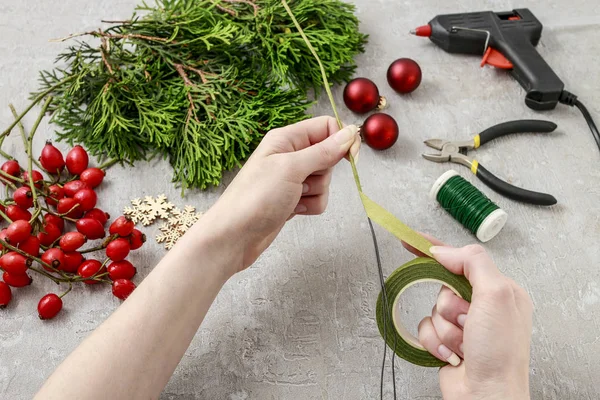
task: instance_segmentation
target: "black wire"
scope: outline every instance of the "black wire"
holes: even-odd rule
[[[382,294],[384,312],[383,313],[383,328],[384,350],[381,372],[380,389],[380,398],[383,399],[383,387],[385,368],[385,364],[387,356],[387,316],[386,314],[388,310],[387,294],[385,285],[385,281],[383,271],[378,244],[374,228],[371,219],[368,218],[369,225],[373,240],[375,251]],[[392,366],[393,386],[394,400],[396,400],[396,386],[394,362],[395,350],[392,354]],[[394,343],[394,351],[396,344],[396,337]]]
[[[593,135],[599,149],[600,149],[600,133],[591,115],[587,109],[584,105],[579,99],[574,102],[574,106],[578,108],[581,112],[587,123]]]

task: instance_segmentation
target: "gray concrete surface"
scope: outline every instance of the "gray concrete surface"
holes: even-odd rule
[[[466,168],[454,166],[506,210],[511,218],[502,233],[486,246],[503,271],[528,289],[536,305],[531,366],[531,390],[533,399],[597,399],[600,388],[600,247],[600,155],[580,114],[563,106],[551,113],[537,114],[524,106],[522,89],[507,75],[489,68],[480,69],[476,58],[447,55],[426,41],[406,35],[408,30],[442,13],[529,6],[546,26],[539,50],[572,91],[582,97],[600,122],[600,3],[592,0],[469,1],[412,1],[355,0],[363,31],[372,35],[366,53],[358,58],[359,74],[373,79],[390,101],[389,113],[397,118],[402,136],[394,148],[382,154],[363,148],[359,168],[367,194],[415,228],[430,233],[451,244],[464,245],[477,240],[426,196],[433,181],[451,166],[422,161],[423,140],[435,136],[460,139],[498,122],[520,118],[549,118],[560,125],[558,132],[545,137],[532,135],[504,138],[477,152],[481,162],[515,184],[554,194],[561,204],[549,209],[521,205],[500,197],[475,181]],[[320,218],[299,218],[288,224],[274,244],[251,269],[235,277],[225,286],[163,394],[163,399],[364,399],[377,397],[383,344],[374,321],[375,301],[379,291],[369,230],[347,164],[336,168],[328,212]],[[41,323],[35,310],[38,299],[56,286],[40,278],[30,287],[16,291],[13,305],[0,312],[0,399],[29,399],[62,359],[119,305],[107,288],[76,287],[66,300],[65,309],[55,321]],[[100,19],[128,18],[136,0],[107,0],[100,2],[26,0],[0,3],[0,126],[7,126],[11,118],[7,106],[10,101],[23,110],[28,92],[36,87],[37,70],[50,67],[62,45],[48,43],[48,39],[95,28]],[[178,205],[193,204],[203,211],[215,201],[223,189],[188,193],[184,200],[170,182],[170,168],[165,162],[154,162],[131,168],[113,168],[102,188],[100,205],[116,216],[132,197],[165,193]],[[425,369],[400,361],[396,367],[400,399],[440,399],[436,369]],[[425,74],[421,88],[411,96],[399,97],[385,83],[386,66],[397,57],[412,57],[420,63]],[[403,299],[407,323],[414,332],[418,320],[430,310],[437,287],[415,287]],[[393,237],[378,229],[385,272],[389,273],[411,257]],[[138,283],[165,252],[154,241],[132,257],[139,271]],[[45,138],[53,137],[53,129],[44,123],[34,148],[39,151]],[[17,137],[7,140],[5,151],[22,151]],[[316,114],[331,113],[324,98],[315,109]],[[350,123],[361,121],[342,107],[343,120]],[[152,239],[158,229],[156,225],[145,230]],[[341,88],[335,88],[336,99],[341,103]]]

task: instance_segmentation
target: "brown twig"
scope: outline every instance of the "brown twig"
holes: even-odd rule
[[[259,9],[258,5],[249,0],[220,0],[221,2],[233,4],[240,3],[247,4],[253,7],[254,11],[254,16],[256,17],[258,13]],[[237,17],[238,13],[234,10],[220,5],[221,4],[215,4],[215,7],[222,11],[227,13],[235,17]]]
[[[184,66],[181,64],[176,63],[174,64],[173,64],[175,68],[184,81],[186,85],[190,86],[194,86],[194,85],[190,80],[187,74],[184,69]]]
[[[131,24],[132,21],[130,20],[101,20],[102,23],[119,24]]]
[[[63,38],[53,39],[49,40],[51,42],[63,42],[76,37],[88,35],[106,37],[106,38],[127,39],[140,39],[150,41],[168,42],[176,44],[178,42],[174,41],[170,41],[169,39],[144,35],[136,34],[110,34],[103,32],[93,31],[73,34]]]
[[[107,41],[108,41],[106,37],[101,37],[101,54],[102,60],[111,76],[115,75],[114,74],[112,67],[108,61],[107,57],[108,49],[108,45]],[[111,79],[113,79],[112,76]]]
[[[196,109],[194,103],[191,93],[188,90],[187,95],[190,106],[188,110],[188,114],[186,120],[186,127],[192,115],[193,115],[196,122],[200,123],[196,113]],[[185,85],[191,87],[196,86],[190,81],[189,77],[185,71],[184,66],[181,64],[174,63],[173,65],[183,80]]]
[[[253,2],[249,0],[220,0],[227,3],[240,3],[247,4],[253,7],[254,11],[254,16],[256,17],[258,13],[259,9],[258,5]]]
[[[208,73],[210,72],[205,72],[201,70],[189,66],[178,64],[182,67],[186,69],[194,72],[199,75],[201,80],[203,84],[207,84],[208,82],[207,78],[206,80],[206,75],[214,76],[218,76],[216,74]]]

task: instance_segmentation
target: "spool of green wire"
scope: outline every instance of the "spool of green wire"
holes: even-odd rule
[[[501,209],[468,181],[463,178],[454,170],[450,170],[443,174],[433,185],[430,195],[438,201],[441,206],[466,228],[470,230],[480,241],[485,242],[489,241],[499,233],[506,223],[508,216],[506,212]]]

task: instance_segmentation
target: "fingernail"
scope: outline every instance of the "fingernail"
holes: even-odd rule
[[[454,248],[447,246],[433,246],[429,249],[431,253],[435,255],[444,254],[451,252],[455,250]]]
[[[295,214],[299,214],[303,213],[307,211],[307,207],[303,204],[298,204],[295,209],[294,212]]]
[[[459,348],[460,352],[464,355],[463,343],[462,342],[459,346]]]
[[[358,129],[356,125],[350,125],[339,131],[333,135],[334,140],[341,145],[345,145],[346,144],[352,140],[353,141],[357,135]]]
[[[308,192],[309,190],[309,185],[305,183],[303,183],[302,188],[302,193],[304,194]]]
[[[354,161],[356,164],[358,161],[358,160],[360,153],[360,149],[355,153],[357,154],[353,155]]]
[[[446,359],[452,366],[458,366],[460,363],[460,358],[453,352],[447,347],[445,345],[441,344],[438,348],[438,352],[442,358]]]
[[[462,327],[464,327],[467,316],[466,314],[459,314],[457,318],[457,320],[458,324]]]

